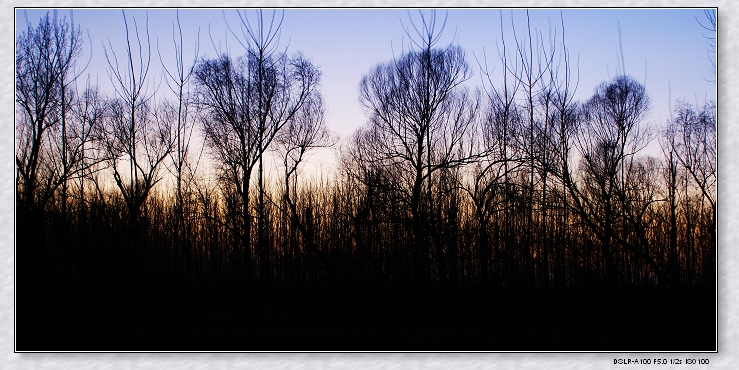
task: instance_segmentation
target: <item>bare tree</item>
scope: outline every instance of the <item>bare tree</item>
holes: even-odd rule
[[[520,108],[515,101],[515,92],[518,87],[517,80],[508,78],[510,72],[506,66],[507,61],[503,52],[501,56],[504,67],[503,86],[497,89],[489,76],[487,82],[490,89],[486,89],[488,106],[480,128],[479,143],[487,155],[472,166],[472,175],[469,183],[462,185],[472,199],[478,221],[478,245],[480,256],[481,279],[488,281],[491,267],[491,257],[497,265],[503,260],[503,256],[511,247],[510,242],[512,238],[511,195],[514,190],[510,176],[524,164],[523,150],[517,150],[518,142],[517,137],[521,129],[522,118]],[[501,227],[491,227],[490,220],[499,210],[502,216]],[[502,241],[502,245],[491,244],[491,229],[495,230],[495,242]],[[499,264],[495,270],[500,273],[503,268]]]
[[[411,19],[411,25],[415,35],[406,30],[416,48],[389,62],[378,65],[360,81],[360,100],[369,118],[368,134],[378,139],[366,141],[370,145],[378,145],[368,152],[364,160],[393,170],[389,172],[400,181],[395,181],[401,198],[410,211],[410,222],[413,238],[416,279],[424,279],[423,265],[428,256],[430,217],[430,204],[433,198],[433,175],[442,169],[456,167],[473,161],[482,156],[476,152],[468,137],[473,131],[479,99],[458,86],[470,77],[470,72],[463,50],[458,46],[450,45],[443,48],[435,47],[445,26],[437,24],[436,14],[432,13],[428,18],[421,12],[420,19],[422,26],[417,26]]]
[[[578,71],[573,69],[571,56],[566,45],[564,18],[560,13],[561,28],[550,32],[547,47],[542,36],[539,54],[541,55],[538,69],[542,74],[538,80],[538,91],[536,95],[534,125],[535,134],[531,136],[534,140],[532,153],[535,153],[535,163],[541,188],[540,192],[538,227],[539,234],[546,238],[553,238],[556,242],[541,243],[537,245],[541,275],[546,285],[551,276],[550,269],[552,248],[554,252],[554,272],[561,271],[567,244],[566,235],[563,231],[567,229],[568,215],[566,204],[568,203],[566,186],[561,175],[568,173],[572,138],[577,129],[579,119],[578,114],[578,103],[574,101],[574,96],[579,80],[572,74]],[[556,35],[561,29],[561,39]],[[550,230],[552,227],[559,231]]]
[[[561,15],[562,38],[560,58],[550,67],[550,74],[551,86],[554,91],[553,103],[554,109],[553,115],[552,134],[546,136],[554,150],[555,156],[548,170],[553,173],[555,178],[559,180],[560,187],[557,191],[561,199],[559,234],[556,253],[555,276],[561,283],[564,279],[565,263],[565,249],[569,244],[567,231],[569,227],[569,214],[567,184],[571,181],[569,174],[572,139],[578,130],[580,109],[579,103],[573,99],[579,83],[579,62],[574,71],[569,50],[565,41],[565,32],[564,19]]]
[[[322,98],[317,92],[313,92],[300,109],[291,119],[275,139],[276,149],[282,159],[284,171],[283,207],[280,208],[289,218],[291,226],[299,231],[302,237],[303,244],[308,250],[317,255],[326,268],[331,268],[326,253],[316,245],[315,236],[310,234],[313,228],[309,223],[313,221],[302,216],[298,210],[297,200],[298,176],[298,169],[308,152],[314,149],[329,147],[335,144],[336,140],[325,126],[324,109]]]
[[[127,17],[122,10],[126,37],[125,52],[120,63],[114,48],[109,42],[105,52],[109,67],[109,75],[115,89],[115,97],[110,101],[105,136],[105,149],[114,180],[125,202],[132,222],[135,228],[143,206],[154,186],[160,181],[165,160],[170,153],[173,145],[171,123],[161,115],[157,116],[148,78],[151,56],[148,28],[148,14],[145,26],[145,41],[141,37],[135,18],[133,31],[129,30]]]
[[[55,11],[51,18],[48,12],[35,28],[29,23],[27,29],[16,39],[16,104],[19,120],[16,126],[19,141],[16,149],[17,195],[22,206],[31,209],[45,204],[59,187],[63,188],[62,197],[63,209],[66,209],[67,181],[81,172],[80,150],[87,137],[76,135],[70,121],[74,95],[73,84],[77,77],[73,75],[76,62],[82,51],[81,30],[73,24],[58,18]]]
[[[496,262],[495,272],[501,274],[504,269],[502,264],[504,257],[511,249],[511,243],[513,234],[511,204],[513,189],[512,174],[520,167],[524,160],[523,151],[516,148],[522,144],[519,139],[523,115],[515,97],[521,88],[521,79],[517,77],[521,69],[519,59],[509,57],[501,11],[500,16],[500,43],[497,48],[502,74],[500,83],[494,79],[493,70],[488,65],[486,57],[481,65],[483,85],[487,104],[480,129],[479,142],[487,152],[487,156],[474,165],[470,183],[462,185],[472,199],[477,218],[478,228],[478,250],[480,262],[481,279],[485,282],[490,278],[491,258]],[[502,216],[495,219],[499,223],[499,227],[491,227],[490,218],[500,210]],[[490,243],[491,236],[495,242]],[[492,230],[495,235],[489,235]]]
[[[682,181],[683,174],[679,169],[679,163],[675,153],[677,134],[675,129],[675,125],[669,125],[663,132],[660,143],[663,154],[665,158],[665,162],[661,172],[665,182],[666,192],[666,200],[668,204],[668,210],[669,214],[668,219],[669,226],[668,247],[668,268],[671,275],[675,279],[678,275],[678,198],[679,186]]]
[[[190,249],[190,244],[192,204],[194,199],[194,193],[193,189],[199,158],[193,164],[190,159],[190,146],[195,130],[194,120],[190,102],[188,88],[190,79],[194,72],[199,48],[199,39],[196,44],[192,64],[186,67],[183,52],[184,48],[182,30],[179,18],[179,12],[176,11],[176,24],[173,23],[172,38],[175,58],[174,59],[175,65],[173,69],[168,68],[159,52],[159,57],[164,70],[166,83],[176,100],[174,104],[166,103],[162,104],[159,114],[167,115],[166,120],[173,123],[173,145],[171,158],[170,173],[174,176],[176,196],[175,209],[178,221],[177,228],[177,235],[182,235],[183,244],[181,248],[185,250]]]
[[[710,69],[713,76],[713,82],[716,82],[717,64],[717,13],[715,9],[704,9],[705,21],[698,20],[699,25],[709,34],[703,34],[706,40],[708,57],[710,64]]]
[[[675,150],[678,159],[687,170],[701,192],[715,212],[716,202],[715,188],[716,182],[717,137],[716,124],[716,107],[714,102],[707,102],[698,110],[694,109],[685,103],[680,103],[676,109],[676,115],[671,123],[676,131]]]
[[[79,139],[79,148],[73,152],[79,157],[81,167],[78,175],[79,183],[79,200],[84,202],[86,198],[85,193],[86,188],[85,181],[102,168],[100,165],[104,163],[106,158],[103,151],[99,150],[102,146],[103,136],[103,127],[106,111],[106,104],[105,97],[101,94],[96,86],[92,86],[88,78],[85,88],[76,100],[76,104],[72,107],[74,120],[77,124],[73,127],[73,136]]]
[[[709,225],[712,240],[715,240],[716,204],[717,167],[717,125],[716,107],[714,102],[706,102],[700,109],[684,102],[679,102],[675,110],[675,115],[668,126],[670,151],[685,170],[700,194],[702,204],[707,202],[710,210]]]
[[[545,216],[545,212],[537,213],[538,184],[541,184],[541,202],[540,207],[544,208],[547,194],[547,181],[554,153],[553,146],[547,137],[551,132],[555,110],[553,105],[556,93],[551,80],[553,72],[552,67],[556,50],[555,36],[550,36],[550,42],[547,47],[542,33],[532,29],[530,15],[527,10],[525,34],[520,39],[512,16],[511,20],[516,52],[511,56],[517,61],[507,64],[517,67],[511,74],[518,82],[523,96],[518,101],[521,107],[522,126],[518,135],[519,149],[523,151],[528,166],[523,169],[527,178],[521,185],[525,187],[527,194],[524,207],[526,213],[524,237],[521,247],[525,259],[524,266],[527,275],[533,274],[537,267],[537,260],[534,256],[543,256],[542,252],[536,250],[542,247],[541,236],[536,217],[540,215]]]
[[[635,155],[648,144],[649,136],[639,123],[649,108],[649,99],[643,86],[627,76],[618,76],[611,82],[601,84],[583,108],[584,120],[580,134],[575,143],[581,154],[580,171],[582,180],[578,186],[573,182],[568,182],[568,190],[572,198],[575,211],[596,235],[599,241],[608,284],[616,284],[618,280],[618,268],[615,257],[619,246],[631,253],[634,253],[648,262],[658,275],[661,271],[648,254],[629,243],[619,231],[624,229],[628,216],[625,212],[627,194],[629,185],[627,175],[631,172],[635,164]]]
[[[279,38],[282,20],[277,20],[275,11],[268,22],[261,11],[257,11],[255,26],[251,24],[247,15],[239,12],[241,36],[230,30],[246,50],[246,55],[234,61],[226,54],[214,60],[202,59],[195,71],[199,92],[198,100],[210,116],[204,123],[206,139],[220,161],[228,181],[236,187],[241,199],[241,216],[244,232],[241,237],[241,242],[250,256],[249,186],[253,169],[257,166],[258,175],[257,224],[260,270],[266,278],[269,271],[269,247],[267,242],[263,171],[263,156],[281,130],[301,108],[317,86],[320,76],[318,69],[300,53],[291,56],[279,49]]]

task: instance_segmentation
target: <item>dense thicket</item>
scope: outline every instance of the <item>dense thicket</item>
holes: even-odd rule
[[[540,46],[518,40],[513,52],[501,51],[502,83],[490,77],[481,94],[461,86],[472,74],[461,46],[438,46],[440,31],[435,16],[407,29],[414,48],[372,69],[361,81],[359,94],[369,122],[344,143],[335,177],[312,183],[298,177],[306,152],[336,143],[324,126],[318,69],[303,55],[280,52],[277,43],[281,20],[263,18],[260,12],[256,27],[244,20],[247,53],[242,57],[198,58],[191,67],[183,67],[181,48],[169,82],[179,101],[155,104],[150,87],[148,40],[127,38],[123,63],[109,57],[116,96],[103,97],[93,85],[79,92],[72,71],[82,47],[79,28],[49,15],[17,37],[16,48],[16,209],[19,276],[87,281],[105,278],[190,285],[249,284],[260,282],[422,283],[441,282],[488,286],[554,288],[578,286],[693,286],[714,283],[716,260],[716,105],[678,104],[670,123],[661,131],[646,127],[643,118],[649,107],[648,93],[639,82],[623,74],[601,84],[586,102],[573,101],[571,66],[564,39]],[[188,147],[195,128],[200,128],[213,168],[199,168]],[[265,159],[280,164],[284,175],[273,179],[262,176]],[[663,152],[661,157],[647,156],[645,148],[657,138]]]

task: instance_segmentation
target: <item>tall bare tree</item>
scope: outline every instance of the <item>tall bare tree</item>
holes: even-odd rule
[[[220,179],[229,191],[238,195],[239,204],[230,203],[230,216],[236,251],[242,255],[248,276],[251,275],[252,264],[251,260],[252,252],[250,235],[251,223],[249,204],[251,175],[257,156],[254,122],[250,120],[250,108],[251,90],[244,75],[244,62],[234,61],[225,54],[215,59],[205,59],[198,62],[195,72],[197,87],[197,100],[198,107],[206,113],[201,122],[206,144],[210,149],[213,156],[217,159],[216,166]]]
[[[702,210],[707,204],[708,212],[700,212],[700,218],[706,221],[704,226],[708,236],[706,244],[715,246],[716,234],[717,170],[717,125],[716,107],[714,102],[707,102],[699,108],[680,101],[675,109],[675,114],[671,120],[667,130],[668,136],[669,152],[673,155],[675,160],[685,172],[686,180],[692,183],[692,190],[685,189],[686,196],[690,197],[696,190],[698,195],[697,207]]]
[[[93,86],[88,78],[86,82],[86,87],[76,99],[73,109],[73,117],[76,124],[73,128],[73,136],[80,139],[79,149],[73,152],[78,156],[81,163],[80,173],[78,174],[79,184],[79,199],[83,201],[86,199],[85,193],[87,185],[85,181],[102,169],[106,158],[104,151],[98,150],[102,147],[104,129],[103,127],[106,111],[106,104],[105,97],[99,91],[98,86]]]
[[[48,12],[35,28],[29,23],[26,30],[16,39],[16,104],[18,121],[16,127],[19,141],[16,148],[17,196],[21,206],[30,209],[46,204],[58,188],[62,187],[62,208],[66,209],[66,201],[68,180],[81,172],[81,149],[88,137],[77,135],[71,115],[75,94],[74,83],[77,78],[74,68],[82,50],[82,41],[80,27],[67,22],[66,18],[59,19],[54,11],[51,17]]]
[[[322,98],[318,92],[313,92],[300,109],[291,119],[275,139],[276,149],[282,159],[282,164],[284,168],[284,186],[282,198],[283,202],[282,210],[288,217],[291,227],[299,231],[305,248],[317,255],[326,268],[330,267],[326,253],[316,245],[315,236],[310,234],[314,227],[309,224],[313,221],[306,216],[300,214],[297,203],[298,173],[299,167],[309,152],[315,149],[329,147],[335,144],[336,140],[325,126],[325,116]]]
[[[110,101],[105,136],[105,149],[114,180],[125,202],[134,227],[137,223],[142,209],[152,189],[161,179],[165,160],[171,152],[173,144],[171,128],[171,122],[161,115],[157,116],[149,73],[151,58],[151,46],[148,29],[148,14],[144,29],[144,40],[135,19],[133,30],[129,29],[128,19],[122,10],[126,39],[123,56],[120,61],[110,41],[104,52],[109,66],[109,75],[115,90],[115,97]]]
[[[624,207],[629,185],[627,174],[632,171],[636,161],[636,154],[648,144],[649,137],[641,122],[649,107],[649,99],[643,86],[629,77],[623,75],[597,87],[593,96],[583,107],[584,121],[575,143],[581,154],[580,169],[581,177],[580,186],[573,181],[568,182],[568,190],[572,198],[575,211],[590,228],[599,240],[606,278],[609,284],[618,284],[618,270],[616,254],[619,250],[636,254],[650,264],[656,274],[661,274],[661,270],[647,253],[627,241],[620,231],[624,229],[627,218]],[[572,175],[567,175],[566,179],[572,179]]]
[[[410,212],[409,222],[412,229],[416,279],[425,279],[424,263],[427,259],[431,221],[430,205],[433,200],[433,175],[439,171],[469,163],[480,157],[468,137],[473,131],[479,99],[460,86],[471,74],[464,52],[459,46],[451,45],[441,48],[436,47],[444,27],[437,23],[436,13],[427,16],[420,12],[420,25],[411,19],[411,26],[406,30],[415,48],[392,61],[375,66],[360,82],[360,100],[369,118],[368,134],[377,139],[366,141],[370,145],[376,145],[363,160],[388,168],[392,168],[391,175],[397,178],[398,190],[404,204]],[[440,261],[444,258],[437,256]]]
[[[228,27],[246,50],[246,55],[234,61],[226,54],[214,60],[202,59],[195,71],[199,92],[199,101],[211,117],[204,122],[207,141],[223,165],[230,183],[236,186],[241,199],[241,215],[244,232],[241,237],[241,243],[250,256],[249,186],[253,169],[257,167],[258,184],[257,215],[257,234],[260,269],[264,276],[269,276],[269,244],[267,238],[264,177],[264,155],[280,131],[298,112],[318,85],[320,73],[316,67],[300,53],[289,55],[278,46],[282,20],[277,18],[277,13],[273,12],[271,18],[266,19],[262,11],[257,11],[255,24],[251,23],[246,13],[239,12],[241,36]]]
[[[192,163],[190,146],[195,132],[195,122],[189,90],[190,79],[193,74],[198,56],[199,39],[196,43],[193,58],[190,65],[185,65],[183,35],[179,17],[179,11],[176,11],[176,22],[172,26],[172,43],[174,50],[174,68],[167,67],[167,64],[159,51],[159,58],[164,70],[166,84],[175,97],[175,101],[171,103],[166,102],[161,105],[159,114],[164,115],[166,120],[172,122],[173,128],[173,145],[168,168],[170,173],[174,176],[176,200],[175,205],[175,211],[178,222],[176,233],[184,243],[178,247],[182,250],[189,250],[191,246],[190,234],[191,234],[194,194],[193,188],[198,164],[200,163],[199,157]]]
[[[717,171],[716,167],[717,151],[716,139],[717,141],[716,110],[715,102],[708,102],[698,109],[692,107],[688,104],[683,102],[678,104],[671,126],[675,133],[673,148],[678,160],[685,168],[696,185],[714,212],[716,207],[716,196],[715,191]]]

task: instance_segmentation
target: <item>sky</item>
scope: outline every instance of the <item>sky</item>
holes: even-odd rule
[[[682,99],[693,103],[716,99],[716,89],[707,51],[706,32],[699,23],[706,20],[702,9],[533,9],[528,11],[532,31],[546,39],[551,35],[560,38],[563,24],[566,44],[579,75],[576,98],[583,101],[590,97],[597,85],[614,77],[621,69],[621,49],[626,73],[645,85],[653,106],[645,122],[658,128],[669,118],[670,102]],[[360,79],[377,64],[386,62],[408,50],[409,40],[404,30],[411,18],[418,22],[418,11],[403,9],[286,9],[279,44],[290,53],[300,51],[322,70],[321,89],[326,107],[326,123],[329,129],[344,139],[367,121],[357,98]],[[519,38],[526,33],[527,9],[452,8],[438,11],[439,18],[448,17],[439,46],[455,42],[465,50],[474,76],[466,83],[471,87],[481,86],[481,66],[486,65],[496,78],[502,70],[497,54],[501,44],[501,16],[507,45],[512,46],[514,25]],[[105,92],[112,92],[104,50],[114,50],[120,55],[125,47],[125,32],[122,10],[107,8],[99,9],[64,9],[56,11],[59,17],[73,18],[85,35],[84,54],[77,67],[88,66],[83,72]],[[192,61],[199,40],[198,58],[212,58],[223,52],[236,56],[244,54],[244,49],[227,29],[227,24],[240,36],[240,23],[236,9],[179,9],[179,16],[183,31],[185,59]],[[147,18],[152,47],[152,87],[161,82],[161,62],[173,66],[172,32],[177,12],[173,9],[125,9],[133,33],[133,19],[143,33]],[[35,26],[48,9],[16,9],[16,38],[26,27],[27,21]],[[251,20],[255,20],[255,9],[243,13]]]

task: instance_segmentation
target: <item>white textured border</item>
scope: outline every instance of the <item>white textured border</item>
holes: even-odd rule
[[[736,324],[739,317],[739,268],[736,249],[739,245],[739,160],[739,138],[737,134],[739,118],[739,96],[736,91],[739,50],[738,40],[729,36],[739,33],[739,9],[729,1],[585,1],[581,0],[505,1],[413,1],[379,0],[372,1],[338,0],[229,1],[197,0],[192,1],[162,0],[97,1],[91,0],[12,0],[0,0],[0,36],[0,94],[2,98],[0,122],[0,369],[202,369],[459,369],[582,369],[639,368],[632,365],[613,365],[613,358],[653,358],[709,359],[710,365],[648,365],[643,368],[676,369],[696,368],[733,369],[739,364],[739,329]],[[83,353],[51,354],[14,354],[13,296],[14,194],[13,158],[14,138],[13,105],[14,6],[60,7],[65,6],[96,7],[209,6],[229,6],[435,6],[442,7],[475,6],[495,7],[506,6],[533,6],[538,7],[569,6],[632,7],[718,6],[719,31],[718,88],[719,140],[718,280],[718,335],[719,353],[688,354],[550,353],[529,354],[513,353],[469,354],[398,353],[392,354],[362,353],[325,353],[281,354],[247,353],[241,354],[151,353],[87,354]]]

